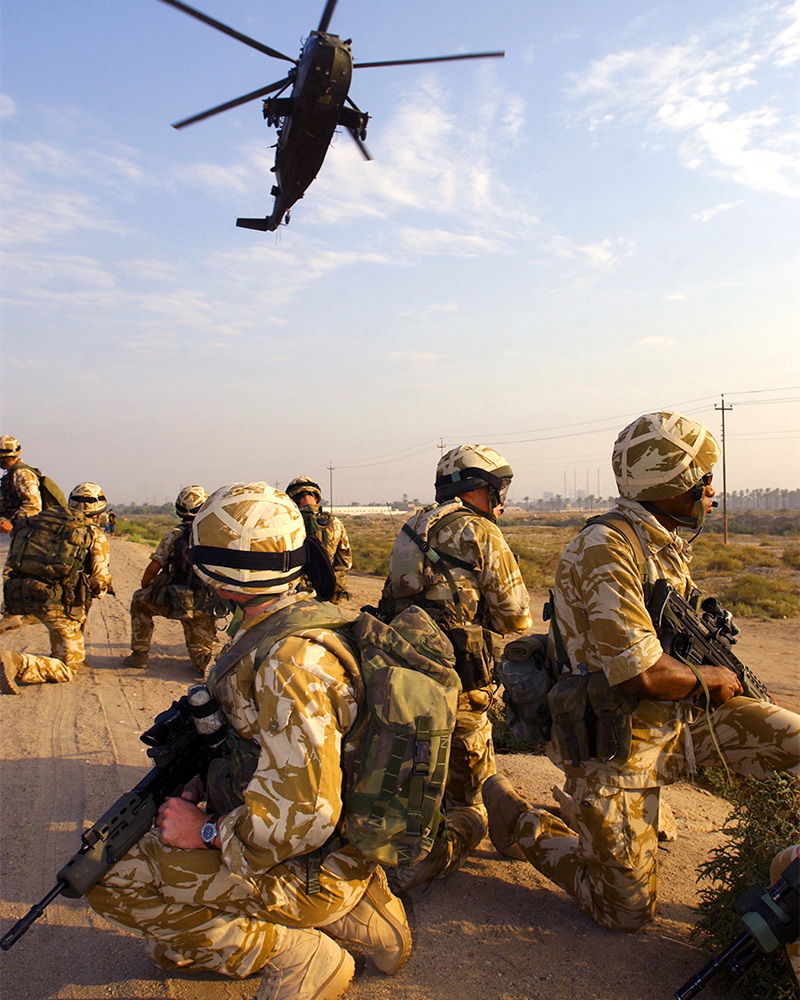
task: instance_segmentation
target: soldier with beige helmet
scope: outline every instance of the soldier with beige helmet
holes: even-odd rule
[[[39,476],[36,470],[21,461],[21,446],[17,439],[9,435],[1,435],[0,440],[0,466],[4,471],[0,485],[0,532],[8,535],[15,523],[24,518],[33,516],[42,510],[42,501],[39,484]]]
[[[503,776],[495,775],[484,786],[490,834],[497,849],[511,857],[524,858],[573,897],[584,912],[611,929],[635,931],[653,917],[656,900],[656,856],[660,788],[699,766],[727,766],[739,773],[762,777],[776,772],[800,773],[800,716],[774,704],[742,696],[740,679],[724,666],[690,666],[666,652],[645,603],[651,586],[661,578],[688,601],[694,588],[689,569],[690,545],[677,534],[681,526],[698,533],[713,505],[712,469],[719,456],[719,447],[707,428],[680,413],[662,411],[643,415],[621,431],[614,446],[612,463],[620,494],[615,511],[591,522],[564,549],[556,574],[550,636],[550,657],[559,662],[564,690],[586,679],[587,693],[601,686],[606,705],[618,701],[618,715],[627,719],[626,751],[593,757],[578,752],[578,739],[558,738],[560,722],[555,722],[556,739],[547,752],[564,773],[574,809],[569,822],[526,803]],[[587,718],[581,710],[576,725]]]
[[[424,607],[448,634],[454,646],[462,688],[453,738],[445,803],[447,816],[429,856],[411,867],[392,872],[392,885],[399,891],[454,873],[486,834],[486,814],[480,793],[484,780],[496,771],[489,708],[494,696],[494,637],[530,628],[529,595],[515,559],[496,522],[496,513],[503,506],[513,473],[504,456],[486,445],[463,445],[444,453],[436,468],[435,503],[417,511],[404,526],[393,547],[388,575],[380,607],[387,617],[413,604]]]
[[[194,778],[179,797],[166,799],[151,830],[87,896],[90,905],[113,923],[144,936],[147,955],[163,969],[209,970],[234,979],[263,973],[256,1000],[336,1000],[354,975],[354,961],[343,945],[366,949],[381,972],[398,973],[410,952],[411,940],[402,903],[390,893],[382,870],[341,837],[329,844],[342,812],[342,742],[358,716],[363,692],[358,661],[345,639],[327,624],[346,619],[334,606],[297,593],[292,586],[303,573],[318,585],[325,571],[330,592],[333,588],[332,570],[322,549],[306,536],[302,515],[289,497],[262,482],[233,484],[216,491],[193,520],[192,561],[199,576],[237,609],[231,644],[210,670],[206,682],[231,729],[231,754],[213,761],[204,784]]]
[[[194,484],[182,488],[175,500],[175,511],[181,522],[163,536],[143,573],[140,589],[134,592],[131,603],[131,652],[122,662],[128,667],[147,668],[154,627],[153,617],[176,619],[181,622],[190,659],[196,672],[202,675],[211,659],[216,633],[216,622],[211,610],[211,596],[207,587],[194,572],[189,562],[189,538],[193,519],[209,496],[202,486]]]
[[[46,627],[50,635],[51,656],[44,656],[3,651],[0,655],[0,690],[7,694],[18,694],[17,681],[29,684],[70,681],[85,661],[83,626],[93,599],[113,592],[109,563],[109,544],[98,523],[108,504],[101,487],[91,482],[83,482],[74,488],[68,499],[68,509],[58,506],[46,509],[14,529],[4,585],[5,604],[11,614],[31,615]],[[64,559],[64,575],[58,579],[52,573],[62,554]]]
[[[307,534],[317,538],[325,548],[331,561],[336,579],[335,591],[331,602],[337,604],[347,599],[346,578],[349,571],[352,567],[352,556],[350,543],[343,522],[335,515],[321,510],[322,495],[320,485],[304,475],[291,480],[286,489],[286,493],[298,506],[305,522]],[[297,585],[298,590],[308,592],[314,589],[307,580],[303,579]]]

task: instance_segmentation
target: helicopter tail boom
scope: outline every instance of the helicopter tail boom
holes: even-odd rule
[[[238,218],[236,223],[237,227],[252,229],[264,232],[276,229],[277,225],[270,225],[271,218]]]

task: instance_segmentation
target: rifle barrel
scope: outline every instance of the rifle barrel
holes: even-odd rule
[[[9,950],[17,940],[24,935],[34,921],[40,917],[52,901],[60,894],[67,885],[66,881],[60,879],[48,893],[39,903],[32,906],[26,915],[14,924],[12,928],[0,939],[0,948],[4,951]]]

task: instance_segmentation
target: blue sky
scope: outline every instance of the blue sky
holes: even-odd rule
[[[236,229],[235,217],[268,214],[273,141],[258,100],[177,132],[170,123],[281,78],[287,67],[154,0],[4,0],[2,8],[2,431],[21,438],[25,455],[67,488],[86,478],[102,483],[113,502],[172,499],[183,484],[262,479],[282,485],[298,473],[333,482],[335,503],[429,496],[439,448],[477,440],[501,449],[517,472],[512,497],[579,489],[611,495],[610,452],[617,431],[640,412],[666,407],[690,413],[719,432],[721,394],[725,394],[729,489],[800,486],[798,340],[800,231],[800,3],[610,0],[568,2],[340,0],[329,29],[351,39],[356,62],[504,48],[505,60],[356,70],[350,94],[370,116],[367,164],[346,136],[338,136],[318,177],[277,235]],[[195,0],[207,14],[293,57],[320,19],[322,0]]]

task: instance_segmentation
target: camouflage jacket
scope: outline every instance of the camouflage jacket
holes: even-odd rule
[[[330,612],[330,622],[345,620],[337,608],[291,593],[282,596],[265,614],[248,621],[233,637],[232,646],[249,628],[268,617],[274,620],[274,628],[255,652],[249,653],[213,687],[226,717],[239,737],[259,744],[258,767],[244,790],[244,804],[227,813],[220,823],[223,861],[234,874],[247,878],[257,878],[277,864],[320,848],[334,832],[342,810],[343,775],[341,757],[343,739],[354,723],[364,694],[359,665],[347,644],[333,631],[307,626],[306,635],[293,634],[276,642],[288,623],[302,632],[304,622],[319,621],[320,607]],[[347,845],[339,852],[362,857],[354,847]]]
[[[524,631],[532,626],[528,593],[515,558],[497,524],[488,518],[470,510],[467,515],[432,524],[428,537],[429,543],[438,551],[453,557],[473,568],[455,565],[450,570],[468,621],[478,623],[501,634]],[[457,622],[459,618],[450,584],[443,576],[420,592],[422,597],[443,609],[448,617]],[[417,602],[420,595],[394,600],[397,612]],[[416,530],[415,523],[432,508],[422,508],[407,523]],[[384,587],[384,596],[391,596],[394,582],[391,571]]]
[[[99,597],[105,594],[112,581],[112,576],[110,570],[110,550],[107,536],[97,524],[91,523],[92,540],[89,548],[88,559],[88,565],[89,587],[92,597]]]
[[[38,476],[33,469],[16,465],[9,468],[4,474],[0,483],[0,516],[15,523],[23,518],[31,517],[41,512],[42,508],[42,503]]]
[[[574,673],[584,664],[589,671],[603,670],[612,686],[644,672],[658,660],[663,650],[645,604],[645,591],[641,561],[621,533],[602,523],[585,527],[565,548],[557,568],[554,591],[556,620]],[[651,787],[676,781],[685,766],[682,739],[683,722],[691,721],[698,711],[687,701],[640,701],[633,717],[633,746],[627,763],[589,761],[576,768],[562,761],[554,744],[549,745],[548,754],[569,776],[590,777],[604,784],[621,787]],[[665,578],[686,598],[694,586],[689,572],[690,546],[675,532],[669,532],[639,503],[618,497],[616,510],[624,515],[638,531],[657,576]],[[556,658],[552,632],[548,642],[551,658]]]
[[[300,508],[306,527],[307,534],[317,538],[322,544],[327,552],[334,570],[335,578],[336,597],[346,590],[346,575],[352,567],[352,552],[348,536],[343,523],[337,516],[320,510],[319,505],[306,505]],[[306,577],[302,577],[297,587],[299,592],[312,592],[314,587]]]

